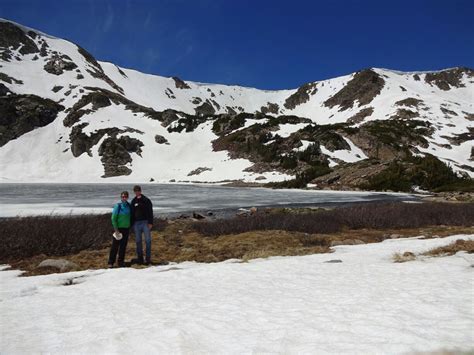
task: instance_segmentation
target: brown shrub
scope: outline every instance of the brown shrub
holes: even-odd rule
[[[60,256],[74,254],[87,249],[100,249],[109,243],[113,231],[109,214],[101,215],[53,216],[17,217],[0,219],[0,229],[2,233],[2,242],[0,246],[0,263],[6,263],[12,260],[16,260],[42,254],[46,256]],[[165,225],[164,221],[156,220],[154,229],[163,230]]]
[[[258,230],[273,230],[296,231],[312,234],[333,233],[346,229],[359,229],[366,228],[375,229],[416,228],[426,226],[446,225],[459,226],[471,226],[474,219],[474,204],[470,203],[463,204],[433,203],[407,204],[403,203],[368,203],[326,211],[317,211],[313,213],[294,214],[290,213],[262,214],[247,218],[236,217],[228,220],[206,221],[193,224],[194,229],[205,236],[215,236],[229,234],[235,234]]]

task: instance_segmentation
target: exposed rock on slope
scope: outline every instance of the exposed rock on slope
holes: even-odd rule
[[[0,98],[0,147],[5,145],[11,140],[19,137],[39,127],[43,127],[49,124],[55,120],[59,111],[65,108],[51,100],[42,98],[34,95],[19,95],[11,94]]]
[[[297,106],[305,103],[310,100],[310,96],[315,94],[317,91],[317,83],[307,83],[300,87],[295,93],[290,96],[285,100],[284,107],[288,109],[293,109]]]
[[[36,44],[32,39],[38,35],[34,31],[30,31],[26,32],[14,24],[9,22],[0,22],[0,47],[4,49],[2,53],[2,60],[8,61],[12,59],[12,51],[17,50],[21,54],[26,54],[39,53],[39,49]]]
[[[384,79],[371,69],[367,69],[356,73],[351,81],[349,81],[346,86],[329,99],[324,102],[325,106],[332,108],[335,106],[339,106],[339,110],[343,111],[353,107],[356,100],[359,107],[370,103],[381,91],[385,83]]]
[[[126,166],[133,161],[130,155],[132,152],[140,155],[143,144],[141,141],[127,136],[122,136],[119,138],[113,136],[106,138],[100,146],[98,152],[104,167],[104,175],[101,177],[110,177],[124,175],[128,175],[133,171]]]
[[[472,69],[463,67],[465,68],[455,68],[439,72],[427,73],[425,77],[425,81],[431,85],[436,85],[440,89],[446,91],[450,90],[452,87],[456,88],[465,87],[461,80],[464,75],[472,79],[474,76],[474,72]]]
[[[190,89],[190,86],[184,82],[184,81],[177,77],[173,77],[171,78],[175,81],[175,85],[177,89]]]

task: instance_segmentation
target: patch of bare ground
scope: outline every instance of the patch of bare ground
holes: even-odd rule
[[[383,203],[379,204],[365,204],[329,210],[325,209],[293,208],[289,209],[266,209],[251,216],[209,221],[205,219],[201,221],[189,219],[156,220],[152,236],[152,259],[155,263],[193,261],[200,262],[216,262],[232,259],[248,260],[256,258],[275,256],[304,255],[331,252],[333,246],[372,243],[390,239],[418,236],[422,235],[428,238],[460,234],[474,234],[472,223],[473,204],[421,204]],[[26,271],[25,275],[47,274],[58,271],[50,268],[36,268],[44,259],[64,259],[77,265],[78,270],[106,268],[111,239],[110,215],[94,216],[66,216],[26,217],[0,220],[0,229],[5,231],[0,248],[0,264],[9,264],[14,268]],[[126,262],[135,257],[134,237],[131,233],[127,250]]]
[[[240,259],[244,261],[275,256],[294,256],[333,252],[333,246],[340,245],[349,245],[381,242],[386,239],[405,238],[423,235],[427,238],[438,238],[456,234],[474,234],[474,227],[436,226],[421,228],[379,230],[369,229],[347,230],[336,233],[316,234],[276,230],[268,231],[253,231],[237,234],[224,235],[216,237],[205,237],[192,229],[192,221],[181,220],[170,224],[163,232],[152,232],[152,260],[156,263],[193,261],[205,263],[218,262],[230,259]],[[66,259],[78,265],[80,270],[95,269],[101,269],[106,267],[109,250],[109,244],[105,242],[102,248],[95,250],[84,250],[76,254],[60,256],[56,258]],[[50,257],[43,254],[36,256],[10,262],[12,268],[26,271],[25,276],[55,273],[58,269],[48,268],[37,268],[38,263]],[[126,260],[130,260],[136,256],[134,238],[132,233],[127,249]],[[146,266],[134,265],[133,268],[143,268]]]

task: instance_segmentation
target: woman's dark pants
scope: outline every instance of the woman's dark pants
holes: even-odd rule
[[[121,240],[116,240],[116,239],[112,237],[112,246],[110,252],[109,259],[108,263],[113,265],[115,262],[117,255],[117,251],[118,253],[118,265],[120,266],[124,266],[124,262],[127,244],[128,242],[129,232],[129,228],[119,228],[119,231],[122,235],[123,236]]]

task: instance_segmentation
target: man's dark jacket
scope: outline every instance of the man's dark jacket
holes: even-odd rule
[[[153,224],[153,213],[152,202],[146,196],[142,194],[140,198],[136,197],[132,199],[131,204],[131,222],[132,226],[136,221],[141,221],[146,220],[148,224]]]

